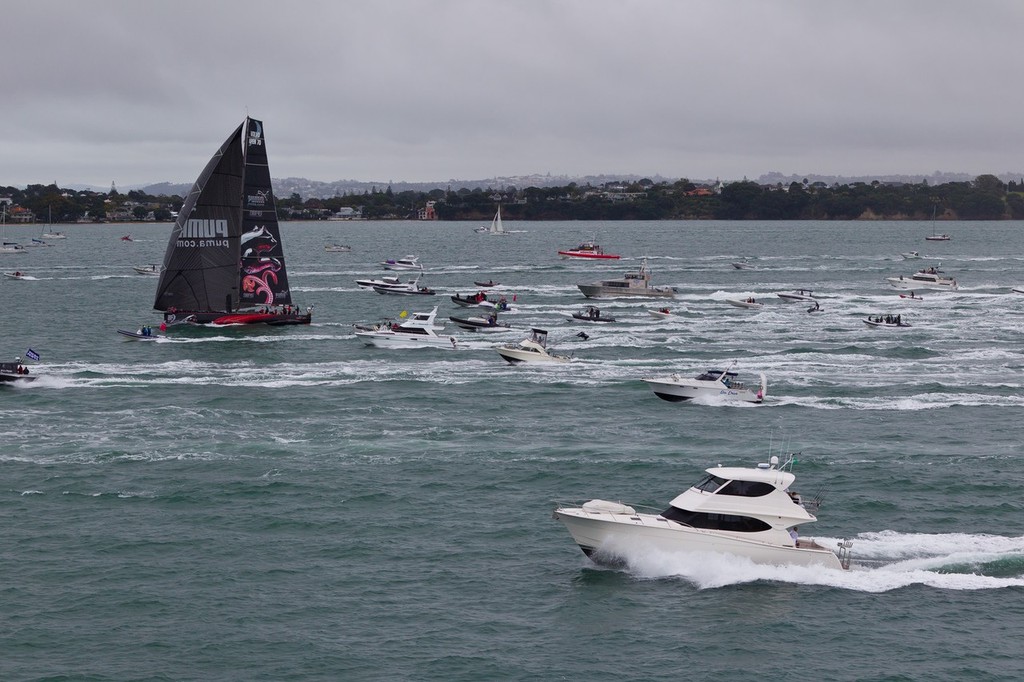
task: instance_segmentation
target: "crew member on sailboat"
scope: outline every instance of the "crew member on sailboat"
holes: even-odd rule
[[[259,324],[282,325],[311,323],[312,307],[302,311],[292,303],[270,175],[262,122],[247,117],[223,144],[201,173],[179,213],[170,237],[153,307],[163,312],[167,324],[189,322],[203,324]]]

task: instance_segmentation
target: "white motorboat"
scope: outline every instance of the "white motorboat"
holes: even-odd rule
[[[758,309],[763,308],[763,304],[758,302],[752,297],[743,300],[735,299],[726,299],[727,303],[736,307],[752,309]]]
[[[380,294],[389,295],[435,295],[435,291],[426,287],[419,285],[419,278],[404,283],[380,285],[373,287],[373,291]]]
[[[761,403],[767,395],[767,381],[764,373],[760,373],[760,384],[756,386],[743,383],[737,379],[737,373],[729,370],[710,369],[693,378],[685,377],[678,374],[645,378],[643,379],[652,389],[657,397],[670,402],[679,402],[699,398],[723,399],[746,402]]]
[[[532,363],[562,363],[569,362],[570,356],[552,354],[547,347],[547,330],[532,328],[530,336],[515,344],[506,344],[496,349],[500,356],[511,364]]]
[[[496,319],[498,314],[494,313],[486,317],[476,316],[463,317],[450,316],[448,319],[461,328],[472,331],[489,332],[503,332],[508,331],[512,328],[509,323],[500,322]]]
[[[731,265],[736,269],[757,269],[757,266],[753,263],[750,262],[748,258],[744,258],[742,261],[732,262]]]
[[[950,241],[952,237],[947,234],[934,234],[926,237],[925,236],[925,240],[930,241]]]
[[[11,254],[19,253],[20,254],[29,253],[21,244],[10,242],[3,242],[0,246],[0,253]]]
[[[955,279],[943,276],[942,272],[935,267],[928,267],[920,270],[909,277],[900,276],[885,278],[893,287],[905,289],[912,289],[957,290],[958,285]]]
[[[639,511],[633,506],[597,499],[575,506],[558,505],[553,516],[563,523],[578,546],[594,563],[618,565],[628,562],[630,552],[677,552],[739,556],[759,564],[814,566],[836,569],[849,569],[851,541],[843,539],[834,551],[811,539],[798,537],[798,527],[818,520],[808,507],[816,513],[821,499],[804,501],[791,487],[797,477],[791,472],[792,456],[780,466],[778,457],[773,455],[768,463],[760,463],[755,467],[710,467],[703,479],[673,499],[664,511]]]
[[[899,298],[910,301],[922,301],[923,297],[916,295],[914,291],[912,291],[908,294],[899,294]]]
[[[154,264],[146,266],[132,266],[134,271],[138,274],[142,275],[153,276],[160,276],[160,267]]]
[[[29,277],[21,271],[16,271],[14,272],[3,272],[4,276],[10,279],[19,280],[23,280]]]
[[[675,291],[670,287],[655,287],[650,285],[651,274],[647,267],[647,261],[645,257],[636,272],[628,272],[620,279],[605,280],[589,284],[580,284],[576,285],[587,298],[643,297],[664,297],[671,298],[675,297]]]
[[[423,266],[419,262],[419,257],[411,254],[399,259],[387,259],[381,263],[383,268],[389,270],[422,270]]]
[[[787,302],[796,302],[801,301],[814,302],[816,298],[811,290],[806,290],[800,289],[795,291],[785,292],[778,292],[777,296]]]
[[[334,243],[325,245],[325,251],[330,252],[335,252],[344,253],[351,252],[352,250],[351,246],[345,245],[335,244]]]
[[[901,253],[902,259],[909,260],[920,259],[921,257],[920,253],[916,251],[911,251],[907,252]]]
[[[874,327],[899,328],[907,328],[912,326],[910,323],[903,320],[901,314],[895,315],[885,315],[869,316],[863,320],[865,324]]]
[[[403,283],[399,277],[395,276],[384,276],[379,279],[359,279],[355,280],[356,284],[363,289],[368,289],[372,290],[376,287],[399,286],[403,286]]]
[[[402,347],[412,347],[457,348],[457,338],[450,336],[438,336],[434,323],[437,313],[436,305],[430,312],[415,312],[401,322],[389,326],[381,325],[374,329],[356,331],[355,335],[369,345],[385,348]]]
[[[649,309],[648,312],[651,316],[657,319],[667,319],[671,318],[675,314],[668,307],[664,307],[657,309]]]

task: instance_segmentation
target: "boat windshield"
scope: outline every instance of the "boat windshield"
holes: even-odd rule
[[[759,532],[771,529],[771,525],[759,519],[751,517],[717,513],[691,512],[671,506],[659,515],[665,518],[689,526],[697,528],[738,532]]]
[[[705,492],[713,493],[726,483],[726,479],[713,475],[709,474],[697,484],[692,487]]]
[[[760,497],[768,494],[775,490],[775,486],[764,482],[760,482],[736,480],[732,480],[716,493],[720,495],[730,495],[746,497]]]

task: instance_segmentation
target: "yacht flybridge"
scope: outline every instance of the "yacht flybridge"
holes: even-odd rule
[[[621,503],[595,499],[578,506],[557,506],[553,517],[563,522],[582,551],[596,563],[620,564],[629,559],[624,554],[631,550],[655,550],[663,552],[712,553],[740,556],[759,564],[818,566],[835,569],[849,569],[851,541],[842,540],[834,551],[809,538],[799,537],[797,528],[818,520],[809,508],[816,511],[821,499],[804,501],[791,487],[796,477],[791,471],[792,455],[781,466],[777,455],[753,467],[714,467],[706,469],[707,476],[674,499],[663,512],[645,512]]]

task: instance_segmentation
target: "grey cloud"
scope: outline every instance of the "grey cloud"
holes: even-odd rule
[[[191,182],[211,152],[248,112],[266,122],[274,175],[320,179],[437,180],[535,172],[652,174],[736,178],[774,170],[793,173],[1002,172],[1020,168],[1022,98],[1016,79],[1016,43],[1024,24],[1024,5],[1009,0],[827,3],[822,2],[550,0],[467,0],[355,2],[156,2],[40,0],[9,6],[7,24],[18,27],[0,47],[9,72],[10,95],[0,140],[6,157],[0,184],[46,182],[126,185],[163,180]]]

